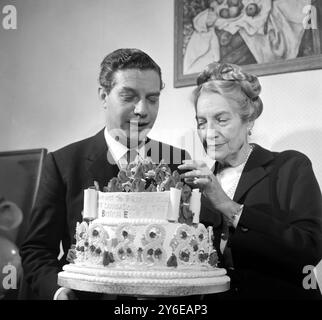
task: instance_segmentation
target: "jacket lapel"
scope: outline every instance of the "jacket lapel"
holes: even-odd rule
[[[162,155],[162,144],[159,142],[149,138],[147,138],[145,148],[145,155],[146,157],[150,157],[154,163],[158,163],[161,161]]]
[[[272,152],[269,151],[263,148],[258,145],[254,144],[254,149],[249,158],[246,164],[237,187],[233,200],[236,202],[240,202],[240,201],[247,191],[253,187],[257,183],[265,177],[269,172],[267,169],[266,164],[274,159]]]
[[[90,185],[93,185],[94,181],[98,182],[101,189],[108,184],[109,180],[117,176],[119,170],[118,165],[114,163],[113,159],[109,153],[108,155],[108,148],[105,140],[104,133],[104,129],[92,138],[93,139],[86,161],[86,166],[91,178]]]

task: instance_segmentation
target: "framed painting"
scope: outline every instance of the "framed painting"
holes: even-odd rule
[[[251,72],[259,76],[290,72],[310,70],[322,68],[322,1],[318,0],[175,0],[174,33],[174,86],[179,87],[195,85],[197,75],[204,69],[206,65],[214,61],[227,62],[241,65],[245,71]]]

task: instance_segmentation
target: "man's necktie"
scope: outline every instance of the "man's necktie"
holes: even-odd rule
[[[129,164],[135,161],[136,158],[138,154],[137,150],[133,149],[129,149],[126,154],[126,159],[128,164]]]

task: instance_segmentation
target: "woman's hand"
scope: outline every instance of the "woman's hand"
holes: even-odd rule
[[[216,177],[213,173],[204,162],[200,161],[190,160],[185,160],[183,165],[178,166],[178,170],[188,170],[190,171],[180,175],[185,181],[186,183],[197,187],[201,189],[203,193],[210,201],[215,209],[216,209],[223,213],[226,217],[230,219],[234,212],[239,208],[239,204],[236,203],[229,198],[220,185]]]

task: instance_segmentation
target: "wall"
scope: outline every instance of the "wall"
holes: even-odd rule
[[[105,54],[119,47],[138,47],[150,54],[162,66],[164,81],[166,85],[161,98],[161,106],[157,123],[151,135],[156,138],[179,145],[183,144],[182,136],[194,128],[193,109],[189,100],[192,87],[177,89],[173,88],[173,0],[54,0],[0,0],[0,9],[6,4],[16,4],[18,15],[18,30],[4,30],[0,27],[0,151],[44,147],[51,151],[70,143],[96,133],[104,125],[103,112],[97,97],[97,78],[99,64]],[[322,184],[322,166],[320,158],[322,154],[322,107],[322,70],[303,72],[261,77],[263,91],[264,113],[257,122],[252,140],[276,151],[293,148],[306,153],[312,160],[321,186]],[[192,144],[191,139],[186,139],[186,146],[191,152]],[[197,154],[202,151],[197,143]]]

